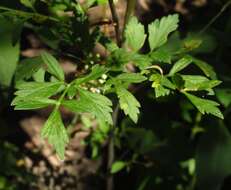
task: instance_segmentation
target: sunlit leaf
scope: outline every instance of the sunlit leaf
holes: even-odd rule
[[[133,51],[138,51],[143,45],[145,41],[146,35],[144,30],[144,26],[140,23],[138,21],[136,17],[132,17],[129,21],[126,27],[125,32],[126,43],[131,47]]]
[[[159,19],[157,19],[152,23],[150,24],[148,28],[149,32],[149,42],[151,50],[153,50],[161,46],[167,42],[168,35],[172,32],[176,30],[178,26],[179,19],[177,14],[173,14],[175,15],[170,15],[166,17],[162,17],[159,21]]]
[[[41,133],[43,138],[49,139],[48,140],[48,142],[53,145],[56,151],[56,152],[61,160],[64,160],[65,148],[66,144],[68,143],[69,139],[67,132],[63,124],[60,113],[59,111],[55,109],[51,114],[45,124],[43,128]]]

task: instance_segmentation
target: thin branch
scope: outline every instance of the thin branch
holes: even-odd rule
[[[120,48],[122,44],[120,32],[119,18],[114,4],[113,0],[108,0],[112,16],[112,18],[114,25],[116,38],[117,44]]]
[[[217,15],[211,19],[209,23],[198,33],[202,34],[203,33],[216,21],[222,14],[231,4],[231,0],[229,0],[229,1],[225,3]]]
[[[117,103],[112,115],[113,122],[113,126],[112,127],[109,135],[108,152],[108,156],[107,171],[109,172],[108,175],[106,183],[106,190],[113,190],[114,188],[114,179],[112,174],[110,174],[110,171],[113,163],[115,159],[114,141],[114,135],[115,129],[117,125],[118,118],[119,112],[119,103]]]

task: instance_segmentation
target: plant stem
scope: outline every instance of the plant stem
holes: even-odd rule
[[[108,173],[107,182],[106,186],[107,185],[106,189],[109,190],[113,190],[114,188],[114,179],[112,174],[110,174],[110,170],[115,158],[114,141],[114,135],[115,129],[117,125],[119,110],[119,103],[117,103],[112,115],[113,122],[113,126],[112,127],[109,135],[108,150],[108,160],[107,167]]]
[[[115,6],[113,0],[108,0],[112,16],[112,18],[114,25],[116,38],[117,44],[120,48],[122,44],[122,42],[120,32],[120,28],[118,14],[117,14]]]
[[[114,110],[112,116],[113,122],[113,126],[111,126],[111,130],[109,135],[108,144],[108,157],[107,168],[108,174],[106,182],[106,190],[113,190],[114,188],[114,179],[112,174],[110,174],[110,171],[113,163],[115,159],[115,152],[114,141],[114,137],[115,129],[117,125],[119,110],[119,103],[117,102]],[[113,20],[116,38],[117,43],[118,47],[121,47],[122,45],[122,40],[120,30],[119,19],[113,0],[108,0],[112,16],[112,20]]]
[[[211,19],[209,23],[198,33],[202,34],[203,33],[216,21],[222,14],[231,4],[231,0],[230,0],[226,2],[221,9],[217,15]]]

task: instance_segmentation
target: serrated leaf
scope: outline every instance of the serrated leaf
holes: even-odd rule
[[[151,52],[150,56],[153,61],[163,62],[164,63],[169,63],[170,65],[172,56],[170,52],[160,49],[159,49],[153,52]]]
[[[125,32],[126,43],[131,47],[133,51],[138,51],[143,45],[145,41],[146,37],[145,31],[144,30],[144,26],[140,23],[138,21],[136,17],[132,17],[129,21],[126,27]]]
[[[111,170],[111,174],[114,174],[120,171],[125,167],[126,167],[127,163],[123,161],[115,161],[112,165]]]
[[[49,143],[53,145],[58,156],[61,160],[64,160],[65,156],[65,147],[69,140],[69,138],[66,130],[62,121],[61,116],[59,111],[55,109],[51,114],[45,124],[43,128],[41,133],[43,138],[47,138]]]
[[[151,50],[153,50],[161,46],[167,42],[168,35],[172,32],[176,30],[178,26],[179,19],[177,14],[173,14],[175,15],[170,15],[166,17],[161,18],[160,20],[158,19],[151,23],[148,28],[149,32],[149,43]]]
[[[203,61],[196,58],[192,57],[193,61],[195,64],[196,65],[201,69],[206,76],[212,78],[212,79],[216,79],[216,77],[217,79],[216,74],[212,66]]]
[[[191,94],[184,92],[183,92],[186,96],[199,111],[203,114],[208,113],[206,114],[211,114],[219,118],[224,119],[224,117],[222,113],[221,112],[218,107],[219,105],[220,104],[216,102],[211,100],[205,99],[200,98]]]
[[[43,108],[51,105],[56,105],[58,101],[46,98],[41,98],[41,97],[39,98],[35,97],[31,99],[25,99],[27,100],[20,99],[22,100],[18,101],[14,109],[17,110],[30,110]]]
[[[90,72],[87,76],[80,78],[79,78],[75,80],[75,84],[77,85],[88,82],[89,81],[94,80],[100,77],[107,72],[107,69],[103,66],[96,65],[92,67],[92,69],[91,74]]]
[[[185,89],[185,91],[193,91],[204,90],[211,91],[214,87],[219,85],[222,82],[218,80],[210,80],[207,78],[202,76],[194,75],[181,75],[184,81],[185,81],[184,85]]]
[[[17,84],[17,89],[18,89],[15,93],[16,96],[12,102],[11,105],[17,105],[17,103],[21,101],[25,101],[28,99],[33,99],[37,97],[40,98],[47,98],[57,93],[60,88],[62,88],[63,84],[62,82],[48,82],[44,83],[38,82],[26,82],[18,85]]]
[[[134,96],[127,90],[121,86],[117,85],[119,86],[116,86],[116,92],[118,96],[121,109],[124,111],[125,115],[128,115],[136,124],[138,119],[138,115],[140,112],[139,110],[140,104]]]
[[[146,80],[147,78],[144,76],[138,73],[123,73],[121,74],[116,77],[116,80],[119,80],[125,83],[140,83]]]
[[[55,57],[53,57],[50,53],[44,52],[42,52],[41,55],[41,57],[44,62],[47,66],[48,72],[50,73],[59,79],[59,80],[64,81],[64,73],[61,67]]]
[[[82,113],[85,112],[93,114],[97,119],[104,121],[110,124],[113,124],[111,114],[112,110],[111,105],[112,107],[112,102],[106,97],[100,94],[93,93],[83,89],[79,88],[78,87],[79,96],[79,100],[73,100],[63,101],[62,104],[63,105],[67,108],[74,112],[78,112]]]
[[[187,67],[191,62],[192,64],[192,58],[189,56],[185,56],[179,60],[174,64],[169,73],[169,76],[172,76],[176,73],[182,70]]]
[[[24,59],[18,66],[16,70],[15,76],[15,80],[16,82],[23,79],[28,79],[41,68],[42,64],[42,60],[41,57],[36,57],[32,58]]]

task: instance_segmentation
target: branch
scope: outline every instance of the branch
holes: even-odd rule
[[[198,33],[202,34],[203,33],[216,21],[222,14],[231,4],[231,0],[230,0],[226,2],[221,9],[217,15],[211,19],[211,21]]]
[[[114,25],[116,38],[117,44],[120,48],[122,44],[122,42],[120,34],[120,30],[119,19],[118,15],[116,11],[115,4],[114,6],[113,0],[108,0],[112,16],[112,18]]]
[[[119,112],[119,103],[117,103],[112,115],[113,122],[113,126],[112,127],[109,135],[108,152],[108,158],[107,169],[109,173],[108,174],[107,182],[106,186],[106,190],[113,190],[114,188],[114,179],[112,174],[110,174],[110,171],[113,163],[115,159],[114,141],[114,136],[115,128],[117,125],[118,118]]]

